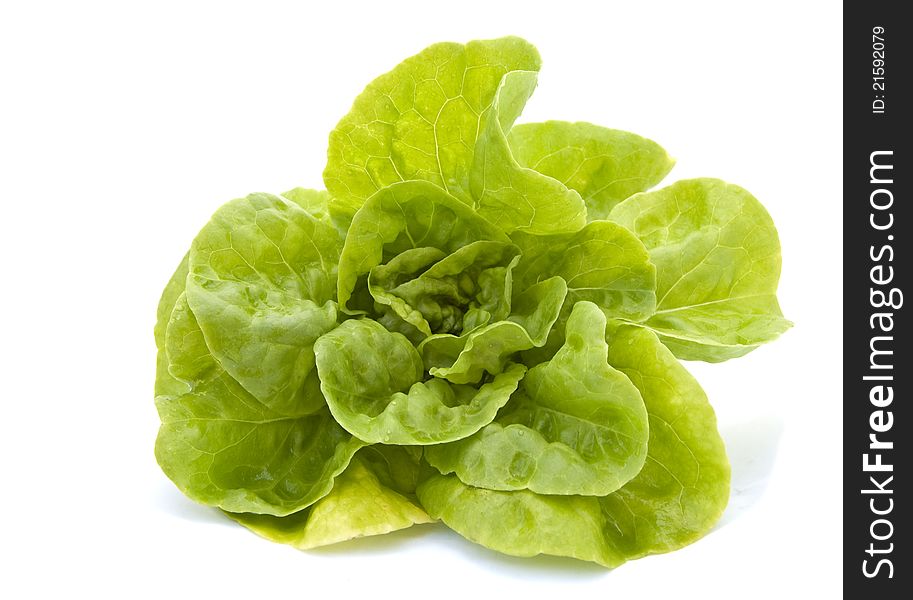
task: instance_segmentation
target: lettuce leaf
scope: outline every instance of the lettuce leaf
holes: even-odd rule
[[[776,338],[792,325],[782,314],[776,296],[781,263],[780,246],[776,230],[768,213],[752,195],[740,187],[717,180],[704,178],[681,181],[662,189],[633,196],[613,208],[609,218],[634,232],[644,242],[657,269],[656,310],[645,322],[679,358],[717,362],[741,356]]]

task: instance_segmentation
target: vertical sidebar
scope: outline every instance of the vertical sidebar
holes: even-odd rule
[[[907,597],[912,588],[908,549],[909,497],[899,491],[910,488],[910,413],[913,367],[907,346],[911,343],[910,318],[904,295],[908,290],[913,264],[909,250],[910,220],[909,143],[912,104],[909,93],[911,23],[901,13],[902,3],[850,1],[844,4],[844,148],[843,152],[844,280],[844,398],[844,589],[846,597],[889,599]]]

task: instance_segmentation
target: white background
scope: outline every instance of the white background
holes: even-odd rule
[[[333,8],[273,3],[114,2],[4,3],[0,9],[0,307],[2,563],[1,596],[8,597],[308,597],[574,597],[831,598],[839,595],[841,520],[841,26],[839,2],[474,2],[341,2]],[[504,36],[521,35],[538,45],[544,60],[540,84],[522,120],[586,120],[654,138],[679,160],[667,182],[690,176],[716,176],[747,187],[767,206],[779,228],[783,247],[782,307],[797,325],[779,340],[739,360],[717,365],[689,364],[716,408],[734,466],[734,497],[721,527],[682,551],[632,562],[612,572],[571,560],[504,558],[432,526],[307,554],[267,542],[184,498],[157,468],[152,451],[158,422],[152,400],[154,353],[152,330],[159,293],[196,232],[223,201],[254,191],[279,192],[298,185],[320,187],[328,133],[367,82],[432,42]]]

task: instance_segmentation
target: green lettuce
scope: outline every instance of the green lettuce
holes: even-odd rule
[[[424,454],[428,462],[444,474],[455,472],[465,484],[495,490],[527,489],[544,494],[608,495],[640,472],[646,458],[648,433],[647,414],[640,393],[626,376],[609,365],[607,359],[608,347],[604,338],[606,319],[599,307],[589,302],[577,302],[568,323],[565,343],[550,361],[532,368],[523,379],[509,406],[499,412],[497,418],[478,433],[448,444],[430,446]]]
[[[777,337],[792,325],[783,317],[776,297],[781,261],[778,236],[772,220],[762,205],[743,188],[717,180],[704,178],[680,181],[659,191],[637,194],[612,208],[609,218],[633,231],[646,246],[657,269],[657,309],[645,322],[679,358],[717,362],[740,356]]]
[[[346,470],[338,476],[332,491],[309,507],[288,516],[280,517],[261,514],[224,512],[227,516],[264,538],[301,549],[308,549],[366,536],[378,535],[433,521],[419,505],[414,494],[419,464],[416,455],[411,455],[401,446],[378,446],[365,447],[352,461]],[[412,473],[404,481],[402,474]]]
[[[692,179],[652,191],[674,164],[660,144],[634,134],[579,122],[516,123],[536,86],[541,59],[533,45],[514,37],[429,47],[370,83],[330,135],[323,191],[297,188],[279,195],[257,193],[223,204],[198,234],[162,293],[157,312],[155,400],[161,422],[154,453],[163,471],[188,498],[213,507],[264,538],[305,549],[438,521],[474,542],[507,554],[571,556],[613,568],[631,559],[681,548],[707,534],[722,515],[729,497],[729,465],[709,399],[678,359],[716,362],[742,356],[789,329],[776,297],[781,255],[775,227],[761,203],[742,188],[713,179]]]

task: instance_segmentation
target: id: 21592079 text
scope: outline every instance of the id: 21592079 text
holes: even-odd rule
[[[886,102],[885,85],[885,27],[877,26],[872,29],[872,88],[875,93],[872,104],[872,110],[873,114],[884,114]]]

